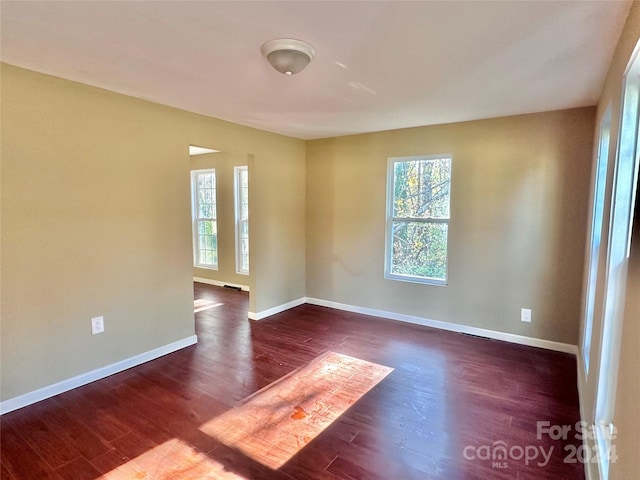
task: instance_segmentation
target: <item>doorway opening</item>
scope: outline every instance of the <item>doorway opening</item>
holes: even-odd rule
[[[193,280],[196,282],[250,292],[254,283],[253,274],[250,268],[250,230],[249,226],[250,198],[249,180],[250,176],[249,155],[226,152],[216,148],[189,145],[192,244],[193,248]],[[203,308],[199,299],[194,298],[194,310]]]

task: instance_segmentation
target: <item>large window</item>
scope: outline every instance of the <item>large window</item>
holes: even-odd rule
[[[213,269],[218,269],[217,221],[216,206],[216,179],[215,168],[206,170],[195,170],[191,172],[192,208],[194,264],[197,267]]]
[[[385,271],[385,278],[443,285],[447,283],[447,247],[450,210],[451,154],[390,158],[388,165],[387,206],[387,233]]]
[[[248,217],[249,213],[248,206],[248,166],[234,167],[235,210],[236,228],[236,271],[240,274],[249,274],[249,224]]]

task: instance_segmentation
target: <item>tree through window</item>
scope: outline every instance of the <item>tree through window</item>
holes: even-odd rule
[[[387,247],[385,267],[385,277],[395,279],[438,284],[447,284],[447,245],[450,208],[451,155],[432,155],[415,157],[401,157],[389,159],[387,204]]]

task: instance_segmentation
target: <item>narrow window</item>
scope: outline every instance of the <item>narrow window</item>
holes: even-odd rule
[[[448,227],[450,216],[451,154],[390,158],[388,164],[387,205],[387,229],[385,271],[385,278],[424,283],[443,285],[447,284],[447,261]]]
[[[236,220],[236,271],[240,274],[249,274],[249,224],[248,217],[249,213],[248,206],[248,166],[234,167],[235,218]]]
[[[218,270],[218,264],[216,197],[216,178],[215,169],[191,171],[192,210],[194,265],[198,267]]]

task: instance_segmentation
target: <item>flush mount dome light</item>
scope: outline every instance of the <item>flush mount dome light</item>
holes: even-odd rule
[[[261,48],[262,53],[276,70],[286,75],[293,75],[303,70],[306,66],[314,57],[316,53],[315,48],[311,45],[305,42],[294,39],[276,39],[264,43]]]

